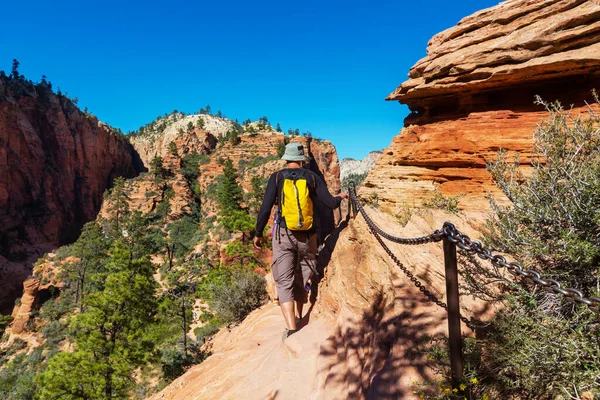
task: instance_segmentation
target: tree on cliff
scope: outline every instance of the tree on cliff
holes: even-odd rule
[[[155,177],[156,180],[161,179],[161,180],[166,178],[167,172],[166,168],[164,166],[164,162],[162,157],[158,156],[155,156],[150,162],[150,171]]]
[[[237,171],[233,165],[231,159],[227,158],[223,163],[223,170],[217,191],[217,199],[219,206],[221,215],[226,216],[234,211],[241,209],[241,203],[243,199],[242,189],[237,181],[238,179]]]
[[[18,69],[20,65],[20,63],[17,59],[13,59],[12,66],[11,75],[9,76],[16,80],[20,80],[21,79],[21,75],[19,73]]]
[[[157,300],[155,296],[157,285],[153,278],[154,268],[148,260],[130,260],[128,250],[121,244],[117,243],[111,250],[112,257],[107,266],[107,273],[96,279],[104,283],[103,289],[89,295],[85,301],[84,312],[73,317],[71,321],[76,349],[72,352],[60,352],[50,359],[46,371],[36,378],[41,389],[40,400],[63,398],[84,399],[102,399],[129,398],[134,383],[133,374],[135,370],[145,364],[152,355],[156,338],[152,337],[152,327],[156,322]]]
[[[113,187],[107,194],[105,191],[105,198],[109,198],[109,204],[108,211],[114,214],[114,227],[119,233],[121,220],[125,214],[129,211],[129,199],[125,187],[126,180],[122,177],[117,177],[113,183]]]
[[[75,304],[78,304],[82,313],[85,296],[89,291],[87,285],[90,277],[103,271],[105,261],[108,256],[107,252],[110,242],[105,236],[100,227],[96,222],[92,221],[85,224],[79,239],[71,246],[71,254],[79,259],[78,261],[65,264],[65,271],[68,280],[75,283]]]

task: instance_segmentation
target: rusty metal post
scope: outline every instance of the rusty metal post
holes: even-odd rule
[[[443,241],[447,297],[449,342],[450,358],[452,380],[456,382],[462,379],[463,375],[462,346],[461,337],[458,283],[457,260],[456,244],[449,240],[448,237],[444,237]]]

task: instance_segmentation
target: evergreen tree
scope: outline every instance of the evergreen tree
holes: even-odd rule
[[[150,337],[148,333],[153,331],[152,327],[156,322],[157,301],[155,295],[157,284],[153,278],[154,268],[148,260],[131,260],[127,248],[118,243],[111,249],[112,259],[107,265],[108,273],[103,275],[104,288],[87,296],[85,303],[85,311],[71,320],[75,341],[75,352],[60,352],[50,359],[47,369],[37,378],[41,389],[40,400],[59,399],[121,399],[130,398],[132,388],[135,382],[133,375],[136,369],[145,364],[153,351],[155,338]]]
[[[168,146],[169,153],[175,156],[178,156],[178,150],[176,145],[174,141],[171,141]],[[190,123],[191,125],[191,122]]]
[[[120,225],[122,217],[129,211],[128,195],[125,189],[125,179],[122,177],[117,177],[113,183],[113,187],[110,191],[108,195],[109,202],[109,206],[108,211],[114,213],[114,218],[112,219],[114,223],[114,227],[117,232],[120,230]]]
[[[277,123],[276,127],[276,131],[278,132],[282,132],[282,129],[279,123]]]
[[[187,359],[188,355],[188,341],[187,334],[192,318],[192,308],[194,304],[196,287],[202,274],[200,268],[196,265],[192,263],[188,263],[184,267],[175,269],[170,271],[167,276],[167,282],[168,288],[165,299],[163,301],[162,307],[168,313],[177,317],[180,322],[184,357]]]
[[[167,172],[164,166],[163,158],[159,156],[156,156],[151,160],[150,165],[150,171],[155,177],[155,179],[165,179]]]
[[[191,122],[188,122],[187,129],[188,131],[192,131],[194,127],[193,122],[189,121]]]
[[[217,190],[217,201],[219,205],[221,215],[226,216],[232,213],[233,211],[241,209],[241,203],[243,198],[242,189],[237,181],[238,177],[237,172],[232,162],[229,158],[223,161],[223,172]]]
[[[201,117],[199,117],[196,122],[198,129],[204,129],[205,127],[205,123],[203,118]]]
[[[20,65],[19,61],[17,59],[13,59],[12,66],[11,75],[10,75],[13,79],[18,80],[20,80],[21,77],[19,73],[18,69]]]
[[[210,105],[207,105],[206,108],[206,113],[210,115],[211,115],[211,109]]]
[[[97,223],[92,221],[85,224],[79,239],[72,245],[72,255],[78,258],[77,262],[65,264],[65,271],[68,280],[75,283],[75,303],[79,304],[80,312],[83,312],[83,303],[86,295],[89,291],[87,285],[90,279],[90,275],[98,274],[102,271],[105,260],[108,256],[107,251],[110,243]]]
[[[222,114],[221,110],[218,110],[216,116],[219,118],[223,118],[223,114]]]

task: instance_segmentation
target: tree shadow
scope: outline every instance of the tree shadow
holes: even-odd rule
[[[394,399],[410,397],[412,391],[411,384],[414,380],[431,381],[434,374],[422,349],[430,339],[429,333],[437,331],[440,324],[446,324],[445,313],[431,313],[431,303],[414,287],[407,283],[394,286],[395,297],[384,296],[383,288],[379,290],[370,305],[358,321],[348,319],[321,347],[319,364],[320,368],[319,375],[324,376],[322,389],[328,391],[332,390],[338,396],[355,399]],[[399,314],[393,310],[400,310]]]

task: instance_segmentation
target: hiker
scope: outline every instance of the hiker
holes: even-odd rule
[[[283,340],[297,331],[297,323],[302,317],[303,306],[308,300],[307,285],[313,274],[317,274],[316,269],[317,235],[318,222],[313,214],[313,202],[317,198],[330,209],[338,208],[343,199],[348,197],[346,193],[341,193],[334,197],[329,192],[324,181],[315,173],[302,167],[309,160],[305,155],[303,145],[299,143],[289,143],[286,147],[282,159],[287,161],[287,167],[272,174],[267,185],[263,202],[257,217],[254,248],[261,249],[263,231],[267,223],[273,206],[276,200],[278,206],[275,217],[276,226],[272,238],[274,260],[272,267],[272,272],[282,313],[287,327],[283,334]],[[294,304],[298,315],[296,320]]]

